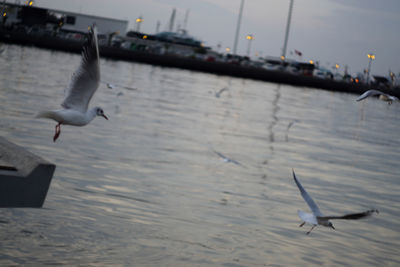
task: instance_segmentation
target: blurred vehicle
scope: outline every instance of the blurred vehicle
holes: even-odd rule
[[[325,68],[321,67],[314,69],[313,76],[316,77],[323,79],[333,79],[334,77],[333,73],[329,70]]]

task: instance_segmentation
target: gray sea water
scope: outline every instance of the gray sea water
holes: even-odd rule
[[[80,59],[80,55],[9,45],[0,57],[0,135],[57,165],[44,207],[40,209],[0,209],[0,265],[135,266],[362,266],[400,266],[400,188],[399,161],[400,103],[389,105],[376,99],[356,102],[355,95],[317,90],[119,61],[101,59],[102,81],[138,88],[134,90],[122,88],[108,89],[102,84],[90,104],[102,106],[110,121],[99,117],[85,127],[62,126],[60,139],[53,143],[55,121],[33,118],[39,110],[58,109],[63,97],[63,91]],[[292,178],[292,167],[302,183],[326,215],[336,215],[376,208],[381,212],[361,221],[333,221],[336,230],[319,226],[309,235],[304,234],[310,227],[299,228],[298,209],[309,211]],[[218,153],[238,161],[241,165],[225,162]],[[226,87],[219,97],[214,94]]]

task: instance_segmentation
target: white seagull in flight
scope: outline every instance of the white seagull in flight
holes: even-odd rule
[[[213,152],[223,159],[224,162],[228,163],[232,163],[236,165],[239,165],[244,167],[244,165],[237,161],[231,158],[226,157],[226,156],[221,153],[217,151],[213,150]]]
[[[360,101],[368,97],[373,96],[379,95],[379,99],[388,102],[389,106],[394,101],[399,101],[399,99],[395,96],[390,95],[382,92],[381,91],[372,89],[365,92],[356,99],[356,101]]]
[[[97,116],[101,116],[108,120],[102,108],[98,107],[94,107],[88,110],[89,102],[99,86],[100,78],[98,41],[97,36],[97,30],[95,25],[89,28],[89,33],[86,41],[84,45],[80,65],[73,75],[69,85],[65,90],[65,99],[61,105],[64,109],[40,112],[36,117],[43,118],[47,118],[52,119],[58,122],[55,128],[55,134],[53,140],[55,143],[60,134],[62,124],[66,125],[81,126],[87,125],[89,123]]]
[[[312,228],[305,234],[309,234],[317,225],[321,225],[335,229],[333,225],[329,220],[334,219],[357,220],[369,216],[374,212],[379,213],[377,209],[368,210],[364,212],[356,213],[349,214],[341,216],[324,216],[320,211],[318,207],[311,197],[306,191],[297,179],[293,169],[293,176],[303,198],[306,202],[310,208],[312,212],[312,214],[304,212],[299,210],[298,213],[299,217],[303,220],[302,224],[299,226],[302,227],[306,223],[312,225]]]

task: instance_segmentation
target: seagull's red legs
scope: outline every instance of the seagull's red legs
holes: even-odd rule
[[[61,131],[61,128],[60,130],[61,123],[58,123],[55,128],[55,134],[53,138],[53,142],[55,142],[59,136]]]
[[[316,225],[313,225],[311,229],[306,233],[307,235],[310,234],[313,229],[314,229]]]

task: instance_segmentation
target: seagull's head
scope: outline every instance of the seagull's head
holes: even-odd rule
[[[108,119],[108,118],[104,113],[103,109],[99,107],[96,107],[96,114],[97,116],[101,116],[105,118],[107,121]]]
[[[328,223],[328,227],[330,227],[335,230],[335,228],[331,222],[329,221]]]

